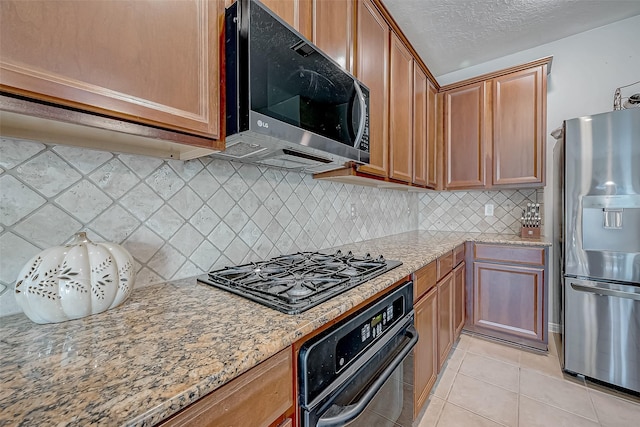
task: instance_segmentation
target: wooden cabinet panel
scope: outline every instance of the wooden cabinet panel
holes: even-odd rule
[[[492,104],[493,132],[493,185],[510,185],[544,183],[544,175],[543,164],[545,139],[545,115],[543,109],[546,102],[546,89],[543,85],[545,73],[543,65],[535,68],[501,76],[493,79],[493,100]]]
[[[445,137],[446,189],[482,187],[486,184],[485,145],[485,128],[486,81],[451,90],[445,93]]]
[[[453,314],[454,332],[454,341],[460,334],[465,322],[465,307],[466,303],[465,286],[466,264],[463,262],[453,270],[454,282]]]
[[[453,264],[452,264],[454,267],[461,263],[464,259],[465,255],[465,244],[463,243],[457,247],[452,251],[453,253]]]
[[[545,249],[541,247],[522,247],[502,245],[480,244],[475,244],[474,253],[475,260],[487,260],[499,262],[524,264],[539,265],[544,265],[545,261]]]
[[[313,43],[344,68],[348,70],[353,70],[353,63],[352,46],[354,45],[353,36],[353,2],[349,0],[313,0]]]
[[[388,176],[389,100],[389,72],[390,30],[386,21],[370,0],[360,0],[358,4],[357,19],[357,32],[356,77],[370,89],[370,164],[359,167],[359,171],[384,177]]]
[[[437,299],[438,293],[437,288],[433,288],[430,292],[415,305],[415,326],[419,336],[419,340],[414,350],[414,420],[425,403],[436,380],[438,371],[438,306]]]
[[[427,90],[427,137],[426,160],[426,186],[435,189],[438,187],[439,176],[438,147],[438,139],[437,141],[438,130],[441,125],[441,113],[438,112],[438,91],[431,81],[428,81]]]
[[[437,280],[436,275],[436,261],[434,261],[414,273],[414,301],[418,300],[427,292],[436,285]]]
[[[543,312],[546,308],[543,303],[544,289],[544,268],[539,268],[515,266],[478,262],[474,262],[474,306],[473,321],[475,326],[497,331],[520,337],[541,341],[546,339],[545,328],[543,322]]]
[[[427,182],[427,139],[428,135],[427,98],[427,77],[420,67],[414,64],[413,87],[413,156],[413,184],[426,186]]]
[[[163,422],[160,426],[238,426],[269,426],[281,416],[291,409],[293,405],[293,378],[292,348],[287,348],[224,386],[199,400],[177,414]]]
[[[453,281],[453,273],[449,273],[443,280],[439,282],[437,287],[438,297],[438,370],[442,369],[453,343]]]
[[[451,271],[453,266],[453,254],[454,253],[450,252],[446,254],[441,256],[437,260],[437,280],[439,281]]]
[[[310,40],[312,39],[312,25],[311,21],[312,17],[312,0],[261,0],[262,3],[281,18],[288,24]],[[231,0],[232,4],[235,0]]]
[[[0,1],[0,38],[1,42],[0,73],[0,89],[26,97],[126,120],[211,137],[219,137],[220,114],[219,35],[224,3],[213,0],[198,0],[174,2],[140,0],[133,2],[16,1]]]
[[[413,155],[412,144],[413,91],[412,87],[413,75],[413,56],[394,32],[391,36],[390,67],[390,134],[389,138],[390,162],[389,177],[404,182],[412,182]]]

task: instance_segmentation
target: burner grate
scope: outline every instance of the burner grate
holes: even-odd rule
[[[219,270],[212,271],[205,275],[198,277],[199,281],[231,292],[289,314],[300,313],[400,265],[399,261],[390,261],[381,256],[374,258],[367,254],[362,257],[355,256],[352,252],[344,253],[338,251],[332,254],[326,254],[318,252],[301,252],[281,256],[265,261],[224,268]]]

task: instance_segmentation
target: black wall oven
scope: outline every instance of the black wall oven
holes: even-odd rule
[[[413,282],[407,282],[399,287],[308,341],[300,348],[298,373],[301,427],[362,426],[411,426],[413,419],[413,362],[412,351],[419,338],[414,327],[413,296]]]

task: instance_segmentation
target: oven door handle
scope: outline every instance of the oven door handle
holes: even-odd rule
[[[316,425],[318,427],[335,427],[342,426],[358,417],[372,400],[387,380],[415,346],[418,340],[418,334],[413,325],[410,325],[406,330],[405,334],[410,340],[407,344],[373,383],[370,387],[362,396],[358,402],[347,406],[341,406],[335,405],[331,411],[331,416],[324,416],[319,419]]]

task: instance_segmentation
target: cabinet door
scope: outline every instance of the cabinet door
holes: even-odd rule
[[[312,11],[311,0],[261,0],[262,3],[300,33],[308,39],[312,40],[311,21]],[[228,2],[234,3],[236,0],[225,0]]]
[[[427,90],[427,137],[426,160],[426,185],[431,188],[435,189],[438,185],[438,162],[437,157],[438,153],[437,132],[441,123],[438,119],[437,96],[437,89],[431,81],[428,81]]]
[[[412,144],[413,113],[413,90],[412,86],[413,76],[413,58],[410,52],[398,37],[393,32],[391,37],[390,70],[390,135],[389,139],[390,159],[389,177],[404,182],[412,182],[413,153]]]
[[[413,184],[426,186],[427,182],[427,128],[428,124],[427,117],[427,79],[426,75],[421,68],[414,64],[413,89],[413,156]]]
[[[545,66],[540,66],[535,68],[509,74],[493,79],[493,101],[492,105],[493,127],[493,185],[544,184],[544,157],[546,113],[545,109],[546,101]]]
[[[414,418],[415,418],[427,399],[437,377],[438,369],[438,317],[437,288],[434,288],[415,305],[415,326],[419,335],[419,340],[414,351]]]
[[[453,340],[453,271],[438,283],[438,360],[439,371],[447,359],[448,354],[452,346]]]
[[[360,0],[358,4],[357,21],[357,54],[356,75],[370,90],[369,108],[370,112],[370,163],[359,168],[362,172],[385,177],[388,175],[388,138],[389,89],[388,85],[389,69],[390,31],[388,25],[383,17],[370,0]]]
[[[353,3],[351,0],[313,0],[313,43],[344,68],[348,70],[352,70],[352,65],[353,27],[352,23]]]
[[[219,95],[219,35],[223,3],[214,0],[170,1],[139,0],[134,2],[21,1],[0,1],[0,90],[44,101],[140,123],[211,137],[219,137],[220,100]]]
[[[454,304],[453,313],[454,321],[453,319],[454,327],[454,341],[460,334],[465,322],[465,307],[466,303],[465,290],[465,272],[466,274],[465,262],[463,262],[454,269]]]
[[[544,289],[544,267],[525,267],[479,262],[474,262],[473,307],[473,322],[475,326],[533,340],[542,341],[546,339],[543,324],[543,315],[545,308],[543,303]]]
[[[446,189],[478,187],[484,187],[486,182],[485,147],[485,126],[486,82],[475,83],[445,92],[445,146],[446,168]]]

